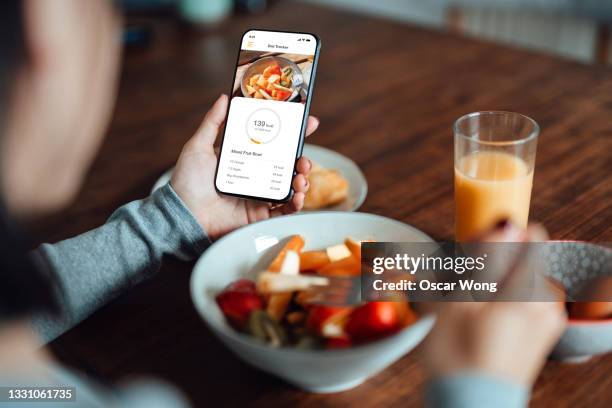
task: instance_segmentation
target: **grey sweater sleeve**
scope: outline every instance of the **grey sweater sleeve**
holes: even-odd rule
[[[34,252],[35,259],[57,277],[61,301],[61,314],[57,319],[46,316],[35,316],[32,325],[44,342],[48,342],[84,319],[100,307],[129,287],[149,277],[159,270],[163,256],[168,255],[187,260],[196,257],[210,244],[210,240],[170,185],[166,184],[147,198],[126,204],[115,211],[104,225],[76,237],[54,244],[44,244]]]
[[[529,399],[529,390],[525,387],[507,380],[475,372],[467,372],[451,376],[434,379],[427,387],[426,394],[426,406],[433,408],[464,408],[481,407],[514,408],[527,407]]]

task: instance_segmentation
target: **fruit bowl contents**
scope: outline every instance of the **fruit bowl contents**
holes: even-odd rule
[[[570,319],[577,321],[586,320],[590,320],[594,321],[612,319],[612,302],[602,300],[612,298],[612,276],[607,277],[601,277],[594,280],[585,285],[582,290],[580,296],[581,299],[593,299],[590,301],[579,301],[567,303],[567,308]]]
[[[323,340],[315,336],[316,344],[311,348],[301,349],[291,345],[297,343],[288,332],[288,346],[272,347],[248,334],[246,327],[236,330],[223,312],[216,299],[231,282],[247,278],[259,282],[259,272],[270,269],[281,249],[297,231],[306,239],[306,247],[293,251],[302,261],[299,266],[305,267],[308,257],[319,265],[329,263],[327,250],[322,250],[313,255],[310,250],[335,246],[349,236],[362,239],[366,238],[382,242],[434,242],[430,237],[408,225],[388,218],[370,214],[354,212],[312,212],[284,217],[276,217],[240,228],[217,241],[207,249],[195,265],[190,284],[190,291],[194,306],[206,325],[222,344],[247,364],[286,381],[301,389],[311,392],[337,392],[355,387],[392,364],[415,348],[430,331],[435,319],[433,315],[419,314],[417,321],[391,335],[361,346],[338,349],[326,349]],[[238,319],[246,322],[244,310],[259,310],[267,312],[270,302],[269,295],[259,295],[262,307],[236,307]],[[342,278],[323,277],[318,274],[307,275],[305,271],[296,275],[301,278],[338,279]],[[275,304],[282,304],[282,297],[276,297]],[[288,324],[286,316],[279,324],[283,326]],[[347,343],[340,338],[331,342]],[[295,298],[297,294],[292,292],[291,297]],[[349,258],[346,262],[354,265]],[[315,265],[312,270],[322,267]],[[289,255],[294,261],[296,256]]]
[[[292,67],[288,66],[281,68],[277,62],[272,62],[265,67],[261,73],[257,73],[252,75],[248,78],[245,86],[248,96],[258,99],[264,99],[280,101],[285,101],[289,99],[294,92],[293,83],[294,72]]]
[[[313,293],[300,284],[291,286],[287,282],[300,282],[328,277],[351,277],[360,275],[360,242],[347,238],[345,242],[315,251],[302,251],[305,241],[300,235],[293,235],[266,269],[258,275],[257,282],[247,279],[240,279],[229,284],[215,299],[228,322],[237,330],[255,337],[271,347],[291,346],[301,349],[336,349],[369,342],[388,336],[417,321],[417,316],[407,301],[387,302],[369,302],[351,306],[332,306],[317,304],[313,301]],[[282,279],[291,275],[292,279]],[[285,285],[279,290],[279,285]]]

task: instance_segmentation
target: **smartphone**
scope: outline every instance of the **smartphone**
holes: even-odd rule
[[[244,33],[241,40],[231,92],[230,100],[215,177],[215,187],[218,193],[244,198],[280,203],[288,201],[292,195],[292,180],[295,173],[297,159],[301,156],[321,44],[319,38],[312,33],[259,30],[253,29]]]

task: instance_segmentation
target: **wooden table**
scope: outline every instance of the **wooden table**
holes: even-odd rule
[[[184,142],[190,137],[214,99],[229,88],[240,34],[247,28],[260,27],[314,31],[322,37],[323,45],[312,112],[321,118],[321,128],[309,141],[335,149],[359,163],[369,181],[369,195],[361,210],[405,221],[441,240],[453,238],[452,121],[467,112],[491,109],[519,111],[532,116],[541,126],[531,217],[545,224],[554,238],[612,242],[612,71],[523,50],[340,11],[283,2],[260,17],[236,17],[214,31],[200,34],[185,30],[171,20],[149,20],[157,34],[151,48],[126,53],[117,108],[105,142],[74,205],[60,215],[34,224],[33,230],[38,240],[56,241],[100,225],[121,204],[146,196],[157,177],[174,163]],[[188,288],[191,264],[168,259],[158,277],[132,290],[51,344],[54,351],[68,365],[93,370],[112,380],[140,374],[158,376],[176,384],[199,406],[251,404],[266,406],[421,406],[424,376],[416,353],[412,353],[360,387],[337,395],[310,395],[245,365],[222,346],[199,319],[190,300]],[[533,406],[610,406],[612,399],[612,354],[577,366],[548,362],[533,391]]]

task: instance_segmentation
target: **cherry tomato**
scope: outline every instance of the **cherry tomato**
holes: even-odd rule
[[[342,321],[349,313],[351,309],[350,307],[335,307],[314,305],[310,308],[306,324],[307,329],[318,336],[324,336],[326,333],[326,327],[337,322],[343,330],[344,325]]]
[[[271,75],[281,75],[281,69],[279,65],[272,65],[269,71]]]
[[[390,334],[396,331],[400,328],[400,320],[397,307],[391,302],[369,302],[360,306],[353,311],[350,316],[346,328],[346,333],[355,341],[360,342],[372,340],[380,338]]]
[[[255,282],[249,279],[240,279],[231,283],[226,287],[224,291],[240,291],[251,292],[255,293],[256,291],[256,286]]]
[[[286,100],[287,99],[291,96],[291,93],[286,91],[278,90],[277,89],[276,98],[277,100],[282,101]]]
[[[263,309],[263,302],[259,295],[255,292],[254,282],[242,279],[231,284],[215,298],[217,303],[223,313],[232,325],[239,329],[243,329],[245,326],[252,311]]]

